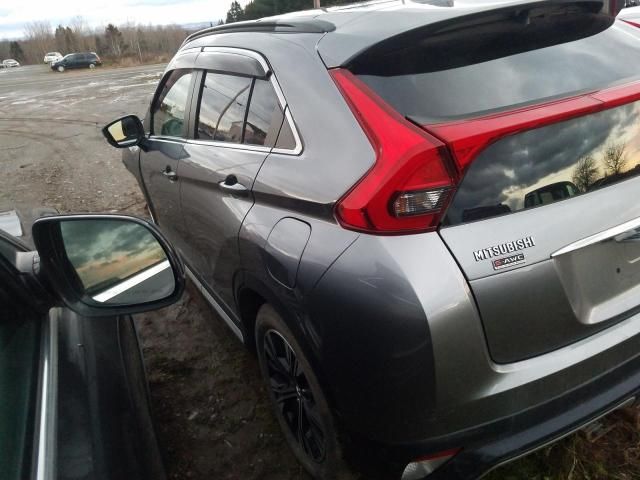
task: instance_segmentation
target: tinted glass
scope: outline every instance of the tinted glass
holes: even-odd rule
[[[282,116],[275,90],[269,80],[256,79],[254,85],[252,93],[245,131],[244,143],[249,144],[258,145],[273,146],[276,137],[282,121]]]
[[[291,126],[286,119],[282,124],[276,143],[275,148],[282,149],[291,150],[295,149],[296,145],[295,138]]]
[[[21,293],[13,290],[19,283],[6,267],[1,251],[11,249],[11,245],[0,238],[0,245],[5,245],[0,250],[0,391],[2,395],[0,414],[0,478],[10,480],[19,480],[30,477],[29,470],[32,454],[33,425],[36,408],[35,402],[37,389],[40,330],[41,321],[27,307],[21,304]]]
[[[192,70],[175,70],[171,74],[163,86],[152,113],[152,118],[153,132],[156,135],[169,136],[184,136],[184,127],[187,102],[190,90],[192,75]]]
[[[624,106],[507,137],[491,145],[474,160],[464,178],[447,213],[445,224],[456,224],[491,217],[560,201],[604,187],[640,174],[640,101]]]
[[[400,112],[420,123],[425,123],[533,102],[586,90],[592,90],[640,76],[640,30],[619,21],[607,28],[609,20],[600,16],[587,14],[562,17],[556,20],[533,20],[526,26],[519,22],[504,22],[419,38],[411,38],[411,43],[380,51],[371,52],[351,65],[351,70]]]
[[[235,143],[241,143],[246,110],[252,82],[250,78],[207,72],[204,80],[199,108],[197,124],[197,138]]]

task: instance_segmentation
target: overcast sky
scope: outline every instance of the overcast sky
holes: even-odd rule
[[[118,24],[129,22],[144,24],[176,24],[215,22],[225,18],[232,0],[63,0],[1,0],[0,5],[0,38],[19,38],[23,36],[24,24],[35,21],[48,21],[54,28],[59,24],[65,25],[75,16],[82,16],[90,27],[98,27],[111,23]],[[241,5],[245,5],[249,0],[240,0]]]

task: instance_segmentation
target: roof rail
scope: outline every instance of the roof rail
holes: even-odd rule
[[[189,35],[182,44],[181,48],[188,43],[196,39],[204,36],[225,33],[250,32],[271,32],[302,33],[325,33],[333,31],[336,27],[333,23],[323,20],[312,19],[306,20],[292,20],[290,21],[249,21],[239,22],[221,25],[204,29]]]

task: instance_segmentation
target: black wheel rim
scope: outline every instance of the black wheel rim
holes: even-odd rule
[[[293,437],[303,450],[313,461],[318,462],[323,461],[325,454],[325,436],[316,402],[305,374],[293,350],[287,341],[276,330],[269,330],[264,336],[264,353],[269,381],[269,385],[279,413],[281,414]]]

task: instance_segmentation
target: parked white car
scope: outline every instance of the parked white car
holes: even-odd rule
[[[59,60],[63,58],[63,55],[59,52],[48,52],[44,57],[44,63],[46,63],[50,64]]]
[[[21,66],[19,65],[21,64],[17,61],[13,59],[7,59],[2,62],[4,68],[17,67]]]

